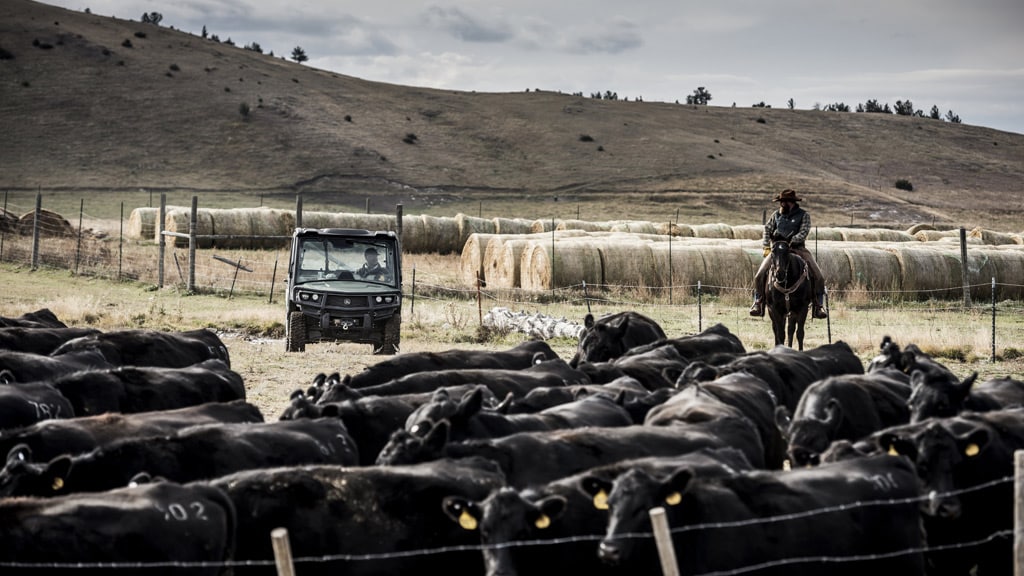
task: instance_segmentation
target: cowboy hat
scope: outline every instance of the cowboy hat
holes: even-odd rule
[[[791,201],[798,202],[803,200],[798,197],[795,190],[789,189],[785,189],[780,193],[775,196],[773,200],[775,202],[787,201]]]

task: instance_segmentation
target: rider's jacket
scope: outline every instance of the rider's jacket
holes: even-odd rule
[[[798,248],[802,247],[810,229],[809,216],[802,208],[795,206],[785,214],[778,210],[773,213],[765,226],[765,246],[775,240],[786,240],[790,242],[791,247]]]

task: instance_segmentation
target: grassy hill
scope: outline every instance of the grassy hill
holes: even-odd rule
[[[359,211],[372,197],[376,206],[401,201],[407,213],[570,218],[678,220],[685,222],[758,222],[773,193],[790,186],[801,192],[818,225],[906,225],[922,222],[1020,232],[1024,205],[1024,135],[968,125],[892,115],[598,100],[550,92],[480,93],[437,90],[378,83],[313,68],[164,27],[68,10],[24,0],[4,0],[0,8],[0,117],[5,144],[0,160],[0,190],[51,195],[132,194],[142,190],[244,203],[248,196],[288,203],[300,192],[308,204]],[[913,192],[894,188],[897,178],[912,182]]]

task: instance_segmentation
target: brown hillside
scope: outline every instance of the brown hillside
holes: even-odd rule
[[[154,25],[61,9],[25,0],[4,0],[0,8],[0,117],[5,144],[0,160],[0,188],[14,192],[75,193],[151,190],[179,193],[244,192],[292,199],[299,192],[316,202],[359,208],[366,197],[403,202],[406,212],[475,213],[486,201],[490,216],[569,217],[580,211],[585,219],[669,219],[698,223],[758,221],[772,193],[788,186],[800,190],[819,225],[906,225],[927,222],[1020,232],[1024,207],[1024,135],[961,124],[891,115],[752,108],[700,107],[666,103],[610,101],[545,92],[487,94],[426,89],[371,82],[313,68]],[[910,180],[914,191],[896,190],[896,179]],[[246,117],[239,111],[243,102],[252,109]]]

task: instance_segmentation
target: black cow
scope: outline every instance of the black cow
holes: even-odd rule
[[[351,375],[349,385],[355,388],[363,388],[387,382],[412,373],[442,370],[477,368],[520,369],[529,367],[535,363],[537,353],[545,360],[555,359],[559,357],[546,341],[540,340],[531,340],[519,344],[510,349],[501,351],[473,350],[458,349],[436,352],[417,352],[403,353],[370,366],[358,373]]]
[[[625,406],[638,399],[646,398],[651,392],[633,377],[623,376],[603,384],[590,384],[566,386],[542,387],[532,389],[527,392],[525,396],[519,397],[513,395],[507,396],[495,410],[510,414],[535,413],[559,405],[575,401],[586,395],[603,393],[614,397],[622,394]],[[581,367],[588,364],[582,362]]]
[[[24,564],[24,567],[4,567],[4,574],[107,574],[114,573],[218,575],[233,558],[236,536],[235,507],[222,490],[208,486],[183,486],[169,481],[121,488],[100,494],[75,494],[52,498],[0,498],[0,565]],[[46,564],[45,568],[28,568],[33,564]],[[123,564],[118,571],[109,564]]]
[[[804,354],[813,361],[822,377],[849,374],[862,374],[866,371],[861,360],[846,342],[840,340],[834,343],[826,344],[805,350]]]
[[[966,412],[951,418],[931,419],[921,422],[915,430],[891,431],[877,436],[879,449],[892,451],[906,456],[916,464],[923,494],[930,497],[921,503],[930,548],[957,544],[953,551],[930,553],[929,558],[935,573],[946,574],[1010,574],[1013,570],[1012,537],[991,537],[1001,530],[1012,532],[1014,524],[1014,452],[1024,449],[1024,409],[1016,408],[980,413]]]
[[[506,414],[485,408],[483,391],[478,389],[464,395],[458,399],[453,399],[446,393],[435,394],[434,399],[412,411],[405,424],[405,429],[421,436],[442,420],[447,420],[449,441],[458,441],[472,439],[494,438],[519,432],[576,428],[591,426],[613,427],[633,424],[631,416],[613,396],[605,394],[584,395],[581,399],[542,410],[536,413]]]
[[[339,418],[344,424],[357,448],[361,465],[372,465],[394,431],[403,428],[408,416],[419,406],[431,400],[435,392],[387,396],[358,396],[353,399],[326,403],[317,403],[301,391],[295,391],[289,405],[280,416],[280,420],[327,417]],[[447,394],[460,396],[479,387],[489,402],[498,403],[487,388],[481,385],[464,385],[439,389]]]
[[[204,328],[189,331],[169,332],[145,329],[130,329],[104,332],[71,340],[62,345],[52,352],[53,356],[65,355],[75,351],[98,350],[111,366],[158,366],[176,368],[184,367],[210,359],[220,359],[230,367],[230,360],[228,351],[222,340],[213,331]]]
[[[503,476],[493,463],[481,459],[441,460],[412,466],[378,467],[307,466],[246,471],[212,480],[208,484],[222,489],[231,497],[238,512],[239,528],[235,559],[239,561],[261,561],[261,565],[247,566],[242,575],[276,575],[268,534],[277,527],[287,528],[297,573],[308,576],[367,576],[371,575],[478,574],[484,569],[480,553],[472,547],[480,541],[476,536],[452,523],[444,514],[441,503],[445,496],[456,495],[477,501],[505,483]]]
[[[656,321],[635,311],[625,311],[603,315],[595,320],[592,314],[587,314],[584,321],[584,328],[580,335],[576,353],[569,363],[573,368],[583,361],[596,362],[605,362],[621,356],[629,349],[667,338],[665,332]]]
[[[452,521],[465,529],[479,533],[487,576],[509,576],[543,574],[585,574],[589,576],[611,575],[617,572],[598,560],[595,536],[603,532],[607,523],[607,509],[605,499],[615,477],[631,468],[641,468],[652,473],[673,471],[686,465],[706,476],[734,473],[752,468],[740,452],[733,448],[701,450],[675,457],[653,457],[627,460],[591,469],[545,484],[520,490],[504,487],[494,491],[484,501],[472,500],[455,494],[444,499],[444,507]]]
[[[776,566],[767,573],[790,575],[860,575],[873,570],[880,574],[923,575],[925,566],[919,551],[925,541],[916,509],[917,479],[907,459],[883,455],[788,472],[750,471],[707,478],[685,467],[666,475],[654,475],[639,469],[627,471],[616,478],[606,500],[609,508],[609,522],[598,552],[602,560],[621,567],[628,574],[656,574],[660,568],[651,533],[649,510],[661,506],[673,531],[673,540],[681,574],[740,571],[757,566]]]
[[[20,327],[0,327],[0,350],[6,350],[47,355],[66,342],[75,338],[100,333],[98,329],[65,327],[59,328],[32,328]]]
[[[87,416],[111,412],[130,413],[172,409],[212,402],[226,402],[246,399],[245,387],[241,375],[231,370],[223,360],[211,359],[190,366],[175,368],[152,366],[123,366],[101,370],[84,370],[55,378],[48,382],[70,401],[77,416]]]
[[[674,386],[676,378],[684,370],[688,363],[688,359],[681,354],[675,345],[664,343],[658,346],[651,345],[642,347],[647,351],[633,353],[637,348],[627,351],[626,355],[614,359],[610,362],[625,374],[636,379],[650,390]],[[580,363],[581,370],[587,372],[581,367],[588,363]]]
[[[17,445],[8,456],[7,466],[0,474],[0,495],[56,495],[74,492],[97,492],[127,484],[136,474],[143,472],[180,482],[211,478],[246,469],[321,463],[354,465],[359,461],[354,445],[340,420],[331,418],[249,424],[206,424],[189,427],[167,436],[123,439],[100,447],[86,454],[58,457],[40,465],[32,462],[30,449]]]
[[[923,351],[913,343],[907,345],[901,350],[900,346],[890,338],[887,334],[883,339],[880,346],[880,354],[871,360],[868,365],[867,371],[872,371],[883,368],[889,368],[901,371],[909,375],[916,369],[935,370],[953,375],[948,368]]]
[[[82,350],[57,356],[11,351],[0,351],[0,382],[31,382],[51,380],[60,376],[83,370],[112,368],[112,366],[98,350]]]
[[[423,438],[402,429],[394,432],[389,443],[378,456],[377,463],[383,465],[409,464],[447,457],[454,458],[481,456],[496,461],[504,472],[511,487],[523,487],[544,483],[593,467],[626,459],[647,456],[675,456],[703,448],[738,447],[754,466],[764,467],[764,452],[757,432],[747,419],[724,417],[696,424],[680,423],[670,426],[652,426],[636,425],[613,428],[588,428],[550,431],[522,432],[498,438],[457,442],[447,442],[447,423],[443,421],[432,428]]]
[[[811,384],[805,391],[790,421],[783,415],[784,408],[779,408],[778,426],[784,431],[789,443],[788,453],[792,466],[814,466],[820,463],[822,455],[834,441],[843,439],[855,441],[881,429],[909,422],[910,414],[906,401],[910,394],[910,387],[896,370],[880,370],[864,374],[850,374],[830,377]]]
[[[46,420],[53,419],[74,418],[75,412],[72,403],[51,385],[44,383],[0,383],[0,431],[29,425]]]
[[[915,369],[911,375],[910,383],[913,391],[909,399],[911,421],[916,422],[932,417],[949,417],[966,410],[976,412],[996,410],[1013,406],[1024,405],[1024,382],[1011,378],[1000,378],[990,379],[975,385],[978,374],[974,372],[962,381],[951,373],[932,369]]]
[[[148,412],[127,415],[112,413],[102,415],[43,421],[32,425],[14,429],[0,431],[0,454],[8,454],[13,447],[19,444],[27,445],[31,449],[33,457],[41,462],[65,454],[81,454],[123,438],[166,435],[190,426],[221,422],[264,422],[263,416],[255,405],[242,401],[233,401],[224,403],[216,402],[172,410]]]
[[[673,347],[686,363],[724,355],[739,354],[747,352],[740,339],[723,324],[717,323],[698,333],[675,338],[668,338],[633,347],[626,351],[622,356],[628,356],[647,353],[653,349],[668,345]]]
[[[786,444],[782,434],[775,423],[776,401],[768,384],[758,377],[748,373],[740,372],[726,375],[710,382],[686,384],[661,404],[650,409],[643,423],[649,425],[671,425],[676,422],[700,422],[722,416],[747,418],[756,429],[764,449],[763,460],[766,467],[777,469],[782,467],[786,454]]]
[[[45,308],[35,311],[26,313],[16,317],[6,317],[0,316],[0,327],[50,328],[67,328],[66,324],[59,320],[53,312],[47,308]]]

